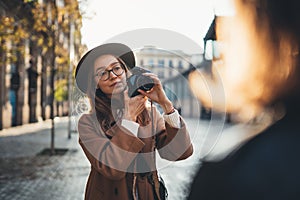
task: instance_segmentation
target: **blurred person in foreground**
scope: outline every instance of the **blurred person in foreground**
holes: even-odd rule
[[[299,54],[300,38],[300,1],[296,0],[235,0],[235,14],[232,21],[226,24],[217,23],[217,37],[224,31],[228,33],[222,39],[226,41],[224,55],[224,66],[218,72],[223,81],[224,90],[226,94],[226,108],[230,111],[245,113],[257,113],[265,109],[273,110],[274,121],[262,131],[241,145],[220,161],[208,161],[204,159],[195,177],[190,189],[189,200],[200,199],[206,200],[211,199],[250,200],[300,199],[300,128],[299,124],[300,104],[300,58]],[[192,84],[195,91],[200,88]],[[192,81],[197,81],[197,75]]]
[[[85,54],[80,61],[76,69],[76,82],[78,87],[88,98],[90,102],[90,112],[81,116],[78,123],[79,142],[91,165],[91,169],[86,188],[85,199],[92,200],[127,200],[131,199],[138,200],[161,200],[165,198],[165,193],[161,193],[163,189],[160,184],[156,164],[156,150],[162,158],[173,161],[185,159],[191,155],[193,150],[185,122],[166,95],[160,81],[154,73],[143,73],[139,80],[150,78],[154,87],[146,91],[139,89],[134,97],[131,93],[127,82],[136,66],[134,54],[128,46],[120,43],[108,43],[96,47]],[[157,103],[164,109],[164,115],[160,114],[154,105],[148,103],[148,98]]]

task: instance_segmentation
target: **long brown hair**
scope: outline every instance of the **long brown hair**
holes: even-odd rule
[[[100,88],[96,88],[97,84],[94,80],[94,75],[93,70],[90,70],[88,77],[89,82],[88,85],[87,95],[89,99],[91,107],[91,112],[95,112],[96,113],[97,119],[100,124],[101,128],[105,131],[109,129],[123,114],[124,102],[122,101],[113,99],[108,97]],[[141,125],[147,125],[150,121],[150,117],[149,113],[147,109],[143,109],[145,110],[137,117],[137,122]],[[121,65],[125,71],[126,75],[126,79],[130,74],[130,70],[129,72],[128,68],[123,60],[117,57],[115,57]],[[119,99],[123,99],[124,95],[122,92],[122,97]]]

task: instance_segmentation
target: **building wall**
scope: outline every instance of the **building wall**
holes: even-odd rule
[[[200,113],[200,107],[199,102],[194,96],[190,90],[188,80],[188,75],[186,72],[195,67],[202,62],[203,56],[202,54],[198,55],[190,55],[180,50],[162,50],[157,48],[153,46],[146,46],[135,53],[137,62],[137,66],[140,66],[148,69],[154,73],[158,75],[163,85],[167,95],[177,109],[181,110],[181,114],[185,117],[199,117]]]
[[[186,54],[183,52],[179,50],[167,50],[157,49],[156,47],[150,46],[146,46],[137,52],[135,52],[137,60],[137,65],[145,67],[149,69],[159,76],[162,80],[166,79],[170,77],[175,76],[182,72],[183,71],[188,69],[191,61],[191,55]]]

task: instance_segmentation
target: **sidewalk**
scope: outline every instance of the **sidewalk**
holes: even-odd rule
[[[33,200],[37,199],[54,200],[80,200],[84,198],[84,190],[90,168],[90,166],[78,142],[78,133],[74,132],[71,135],[71,139],[68,139],[68,118],[59,118],[55,120],[55,148],[68,150],[65,154],[52,156],[46,155],[38,155],[46,148],[50,148],[51,121],[46,121],[24,126],[16,127],[0,131],[0,200]],[[160,159],[157,161],[160,173],[164,178],[169,194],[169,200],[180,200],[184,199],[188,193],[188,187],[191,182],[193,175],[199,167],[200,149],[200,145],[208,129],[223,129],[224,127],[212,124],[208,121],[201,121],[194,119],[186,119],[187,126],[190,131],[191,138],[194,145],[194,154],[186,160],[177,162],[168,162]],[[239,132],[243,127],[225,125],[225,129],[228,133],[224,131],[223,135],[230,136],[229,132]],[[229,137],[231,141],[234,138]]]
[[[90,167],[88,161],[84,156],[78,144],[78,134],[73,132],[70,139],[68,139],[68,118],[60,118],[55,120],[55,148],[60,149],[69,149],[64,155],[56,155],[52,156],[46,155],[38,155],[46,148],[50,148],[51,121],[47,121],[8,129],[0,131],[0,199],[5,200],[34,200],[38,199],[53,200],[79,200],[83,199],[85,185]]]

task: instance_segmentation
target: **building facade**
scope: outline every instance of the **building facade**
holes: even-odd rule
[[[153,46],[146,46],[135,53],[137,61],[137,65],[145,68],[149,70],[158,75],[163,85],[167,95],[173,103],[175,107],[179,110],[184,117],[199,117],[199,109],[200,107],[199,102],[194,96],[190,90],[189,86],[188,77],[189,72],[194,69],[202,62],[203,58],[203,54],[188,54],[180,50],[165,50],[157,48]]]

